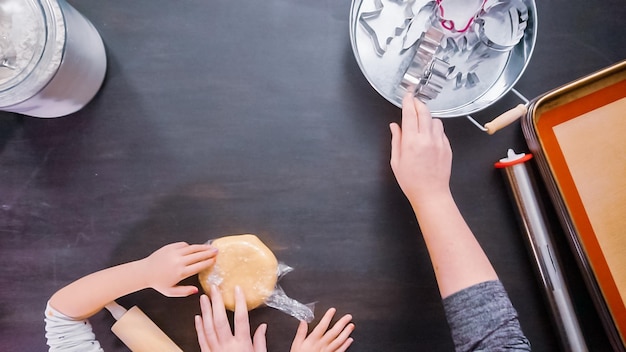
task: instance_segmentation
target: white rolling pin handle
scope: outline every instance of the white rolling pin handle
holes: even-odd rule
[[[124,314],[126,314],[127,310],[116,302],[112,300],[112,302],[106,305],[105,307],[111,314],[115,319],[116,321],[120,319]]]

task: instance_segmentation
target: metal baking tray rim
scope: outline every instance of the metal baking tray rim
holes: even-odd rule
[[[583,276],[586,285],[596,307],[602,318],[604,326],[614,348],[619,351],[626,351],[626,337],[621,335],[615,323],[609,308],[580,238],[579,233],[563,198],[563,194],[556,180],[548,159],[544,151],[544,147],[536,127],[539,116],[535,113],[538,107],[553,104],[566,104],[557,100],[567,94],[584,96],[595,90],[599,84],[609,85],[626,79],[626,59],[606,68],[554,89],[532,100],[529,104],[528,113],[522,117],[521,127],[528,146],[533,155],[537,166],[559,219]],[[589,89],[579,94],[575,91],[581,90],[581,87]]]

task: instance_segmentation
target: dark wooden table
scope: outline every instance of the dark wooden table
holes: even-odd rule
[[[0,112],[0,351],[45,351],[43,312],[47,300],[58,288],[90,272],[145,256],[166,243],[177,241],[200,242],[228,234],[255,233],[272,248],[279,260],[296,269],[279,282],[289,296],[305,303],[315,301],[318,318],[330,305],[354,315],[355,326],[353,351],[449,351],[453,348],[429,259],[412,212],[389,168],[390,138],[388,123],[400,120],[400,110],[376,94],[359,70],[349,42],[349,1],[276,0],[235,2],[231,1],[76,0],[70,2],[94,23],[106,44],[109,63],[106,81],[96,98],[81,111],[60,119],[40,119]],[[490,137],[460,117],[443,121],[454,151],[452,186],[462,212],[489,255],[520,314],[521,323],[536,351],[557,351],[558,342],[501,174],[492,165],[511,148],[527,150],[518,122]],[[530,98],[626,58],[625,0],[594,1],[538,1],[539,35],[531,63],[515,88]],[[199,312],[198,297],[166,298],[148,289],[119,299],[124,306],[138,305],[186,351],[198,350],[192,316]],[[590,349],[603,352],[610,348],[566,245],[562,253]],[[287,351],[298,321],[276,310],[264,308],[251,312],[252,323],[269,322],[268,346],[271,351]],[[126,350],[109,330],[113,319],[103,311],[91,319],[97,335],[107,352]],[[473,117],[483,122],[517,103],[516,97],[510,95]]]

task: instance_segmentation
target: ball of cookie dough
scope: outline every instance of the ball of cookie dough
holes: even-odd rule
[[[273,292],[277,283],[278,265],[277,259],[271,251],[257,236],[249,234],[222,237],[214,240],[210,244],[218,249],[215,264],[199,273],[199,280],[205,292],[210,292],[210,285],[216,285],[222,295],[226,309],[234,311],[235,307],[234,291],[236,286],[240,287],[245,294],[248,310],[254,309],[262,304]]]

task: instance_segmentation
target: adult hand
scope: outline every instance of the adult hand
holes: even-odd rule
[[[178,283],[182,280],[196,274],[202,270],[209,267],[214,264],[217,249],[209,245],[201,244],[190,245],[184,242],[179,242],[164,246],[138,262],[140,269],[137,275],[145,279],[148,287],[151,287],[168,297],[184,297],[198,292],[198,288],[194,286],[179,286]]]
[[[243,291],[237,286],[235,290],[234,335],[231,331],[222,297],[218,289],[213,285],[210,290],[211,300],[205,295],[201,296],[200,300],[202,316],[195,316],[195,325],[199,343],[202,352],[267,352],[265,335],[267,327],[267,324],[261,324],[256,330],[252,339],[250,335],[250,328],[246,301]]]
[[[307,336],[308,326],[306,322],[301,321],[296,333],[294,340],[291,347],[291,352],[325,352],[336,351],[341,352],[346,351],[353,341],[350,335],[355,327],[353,323],[350,323],[352,316],[348,314],[339,319],[329,331],[328,328],[333,317],[336,311],[334,308],[330,308],[325,314],[309,336]]]
[[[399,185],[413,206],[416,207],[437,199],[442,195],[449,195],[450,191],[449,187],[452,159],[452,153],[448,139],[445,134],[441,120],[432,118],[428,108],[421,102],[408,94],[403,100],[402,117],[402,128],[395,123],[390,124],[392,136],[391,145],[391,166]]]

